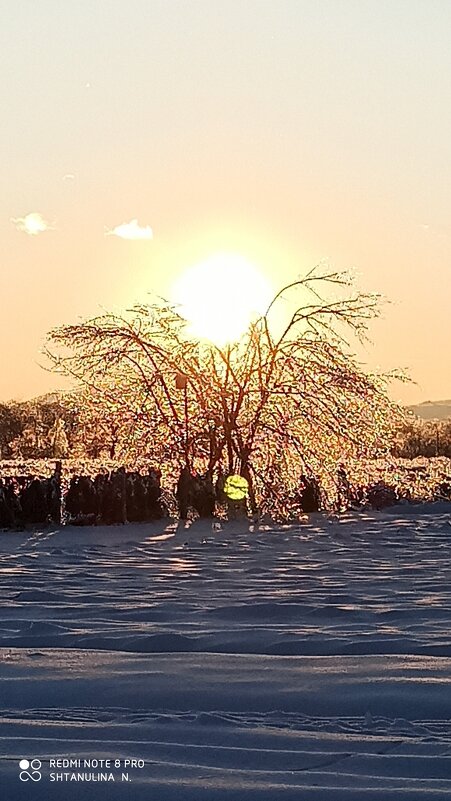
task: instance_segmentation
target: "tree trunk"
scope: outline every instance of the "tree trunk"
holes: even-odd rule
[[[252,474],[251,473],[249,464],[247,462],[242,465],[240,472],[240,475],[246,479],[248,483],[249,491],[249,498],[250,506],[252,514],[256,514],[258,510],[258,506],[256,500]]]

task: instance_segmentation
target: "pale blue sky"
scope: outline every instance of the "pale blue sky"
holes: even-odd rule
[[[260,265],[276,286],[325,257],[337,268],[355,267],[363,287],[383,291],[394,303],[373,330],[374,348],[366,354],[371,367],[407,366],[420,385],[394,393],[407,400],[451,397],[451,379],[447,365],[451,342],[449,321],[451,252],[451,3],[438,0],[244,0],[127,0],[14,0],[0,0],[1,127],[0,266],[2,281],[0,328],[3,346],[0,397],[28,396],[49,388],[52,379],[37,367],[38,352],[47,328],[105,308],[128,305],[150,289],[167,295],[183,268],[217,250],[236,250]],[[134,219],[153,228],[154,240],[126,241],[104,233]],[[10,221],[38,212],[56,229],[30,237]]]

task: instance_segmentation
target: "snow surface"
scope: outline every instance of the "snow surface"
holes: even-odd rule
[[[127,799],[153,801],[372,801],[438,801],[451,798],[451,506],[445,504],[331,518],[312,515],[296,526],[250,528],[245,522],[226,524],[217,532],[210,522],[198,522],[187,528],[177,523],[51,530],[0,534],[0,570],[2,577],[0,628],[0,783],[2,799]],[[50,759],[111,759],[113,768],[51,768]],[[41,760],[40,781],[20,781],[20,759]],[[52,773],[96,775],[103,771],[115,781],[50,781]],[[125,760],[144,760],[144,767],[125,767]]]

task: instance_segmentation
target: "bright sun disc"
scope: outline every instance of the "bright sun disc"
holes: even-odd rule
[[[197,337],[208,339],[219,346],[236,341],[246,330],[253,317],[261,315],[266,310],[272,295],[270,284],[259,270],[239,254],[229,253],[221,253],[187,269],[175,285],[173,295],[175,302],[180,304],[180,313],[188,320],[190,333]]]

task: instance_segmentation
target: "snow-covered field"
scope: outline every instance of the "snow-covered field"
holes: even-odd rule
[[[348,801],[440,800],[451,799],[451,505],[443,505],[402,507],[382,513],[356,514],[335,519],[313,516],[296,526],[250,530],[246,524],[225,524],[219,532],[205,522],[188,527],[161,524],[0,534],[1,605],[0,628],[1,799],[127,799],[141,801]]]

